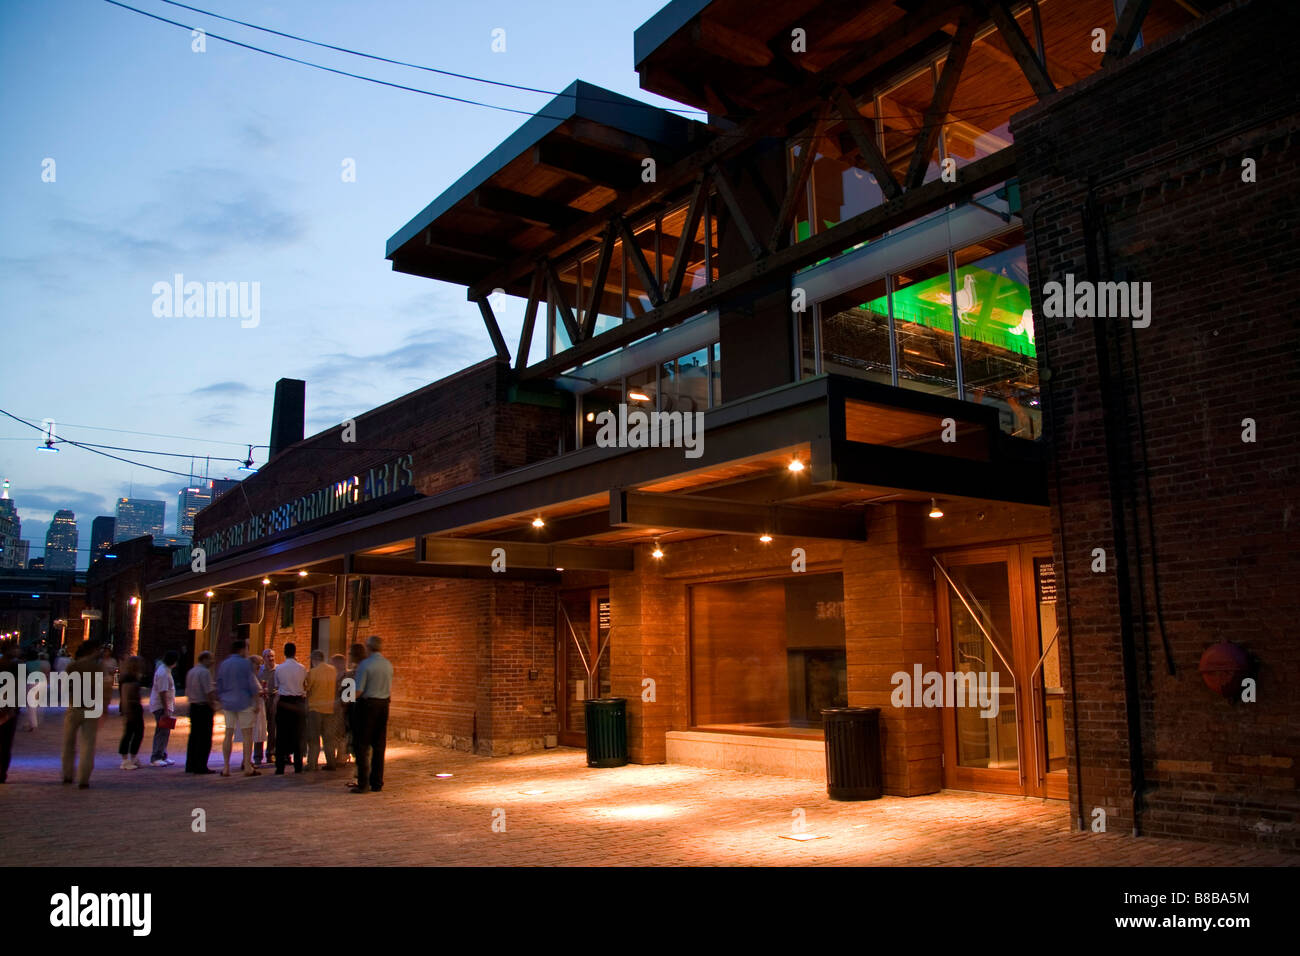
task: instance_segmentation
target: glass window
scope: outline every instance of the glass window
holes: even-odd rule
[[[695,726],[723,730],[774,730],[819,736],[824,708],[847,705],[847,672],[845,646],[843,581],[840,573],[694,585],[690,596],[692,721]]]
[[[1041,417],[1034,323],[1030,298],[1023,230],[1017,229],[998,237],[956,252],[957,309],[960,325],[964,390],[967,400],[998,406],[1003,430],[1015,436],[1033,439],[1041,435]]]
[[[624,318],[634,318],[643,314],[653,308],[649,294],[629,253],[624,259],[624,274],[626,278],[626,292],[624,308]],[[633,233],[652,275],[656,274],[657,268],[655,223],[651,222]]]
[[[882,131],[884,156],[897,181],[901,184],[904,180],[914,152],[917,135],[922,127],[924,115],[933,98],[934,84],[932,66],[926,68],[881,94],[879,98],[879,119]],[[939,169],[936,157],[932,158],[923,181],[929,181],[938,177]]]
[[[888,384],[893,382],[890,328],[885,278],[884,277],[820,304],[821,328],[822,368],[824,372],[850,375]]]
[[[703,348],[678,359],[664,363],[661,381],[661,410],[691,412],[707,410],[709,400],[709,348]]]
[[[722,375],[720,355],[720,344],[716,343],[712,347],[711,370],[711,406],[717,406],[723,404],[722,391]]]
[[[953,307],[947,255],[944,255],[892,276],[893,291],[889,299],[894,323],[899,386],[921,390],[952,397],[958,397],[954,341],[952,325]],[[873,312],[879,314],[885,305],[878,300],[867,303]],[[963,292],[958,290],[958,308],[963,304]]]
[[[657,379],[658,367],[654,366],[628,376],[626,382],[626,396],[625,400],[631,410],[635,408],[645,411],[655,411],[658,407],[658,386]]]
[[[587,447],[596,444],[596,436],[602,424],[598,419],[602,412],[610,411],[617,415],[618,405],[624,401],[624,396],[621,381],[600,386],[580,396],[580,432],[581,436],[580,447]]]
[[[292,592],[286,592],[280,594],[280,628],[287,629],[294,627],[294,614],[295,594]]]
[[[687,264],[681,288],[681,292],[688,292],[702,287],[707,283],[708,248],[711,232],[707,213],[700,217],[692,242],[688,243],[686,251]],[[661,268],[666,281],[672,271],[680,237],[684,229],[689,208],[688,200],[663,215],[660,242],[662,261]]]

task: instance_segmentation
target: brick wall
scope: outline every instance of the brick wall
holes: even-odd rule
[[[1297,847],[1297,689],[1300,556],[1292,529],[1300,480],[1300,381],[1295,303],[1300,293],[1296,92],[1300,73],[1278,6],[1261,2],[1234,4],[1015,118],[1036,321],[1047,375],[1048,432],[1056,457],[1052,480],[1053,532],[1063,595],[1068,604],[1066,661],[1076,710],[1067,709],[1071,794],[1084,824],[1097,806],[1108,810],[1110,830],[1134,827],[1129,718],[1138,722],[1143,786],[1137,820],[1142,832]],[[1150,328],[1131,330],[1127,320],[1051,319],[1043,315],[1041,286],[1067,273],[1083,278],[1149,281],[1154,301]],[[1257,661],[1258,703],[1225,700],[1206,689],[1196,669],[1204,648],[1222,639],[1237,642]],[[1133,630],[1136,707],[1125,698],[1122,634],[1126,616]],[[1091,571],[1093,548],[1105,548],[1110,560],[1106,574]],[[1242,182],[1242,159],[1257,162],[1257,182]],[[1257,442],[1241,440],[1245,418],[1256,421]],[[1090,176],[1095,216],[1084,222]],[[1095,249],[1095,275],[1089,269],[1088,243]]]

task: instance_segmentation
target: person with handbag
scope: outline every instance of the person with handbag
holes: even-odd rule
[[[171,766],[175,763],[167,757],[166,749],[171,731],[175,725],[175,685],[172,670],[178,661],[178,654],[172,649],[165,653],[154,674],[151,692],[151,710],[155,717],[156,723],[152,746],[151,765],[156,767]]]

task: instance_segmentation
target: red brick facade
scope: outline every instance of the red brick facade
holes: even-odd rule
[[[1045,391],[1055,456],[1052,521],[1064,599],[1074,707],[1067,709],[1071,794],[1084,825],[1103,807],[1112,829],[1297,847],[1297,691],[1300,557],[1291,528],[1300,480],[1300,378],[1296,367],[1300,172],[1295,110],[1296,60],[1275,4],[1236,5],[1023,113],[1015,121],[1034,305],[1050,375]],[[1044,318],[1041,287],[1070,273],[1079,279],[1150,281],[1153,303],[1150,327],[1130,329],[1129,321]],[[1235,641],[1256,661],[1257,703],[1226,700],[1206,688],[1197,670],[1202,651],[1218,641]],[[1124,634],[1129,624],[1135,698],[1125,696]],[[1106,573],[1091,570],[1094,548],[1106,549]],[[1254,182],[1242,181],[1245,159],[1255,160]],[[1255,422],[1256,441],[1242,441],[1247,418]]]

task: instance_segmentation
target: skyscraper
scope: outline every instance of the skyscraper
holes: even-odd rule
[[[211,499],[214,501],[222,495],[231,490],[239,485],[240,481],[236,479],[219,478],[210,480],[210,489]]]
[[[193,536],[194,519],[197,512],[208,505],[212,499],[208,491],[203,487],[203,483],[180,489],[178,496],[178,507],[176,525],[176,534],[181,537],[188,538]]]
[[[3,481],[3,491],[0,495],[0,568],[14,568],[24,566],[17,563],[21,536],[21,523],[15,502],[9,497],[9,479]]]
[[[164,527],[165,515],[165,502],[158,500],[119,498],[117,504],[114,538],[114,543],[147,535],[162,536]]]
[[[91,553],[90,558],[92,562],[110,551],[114,542],[116,522],[113,516],[98,516],[92,521],[91,538]]]
[[[45,541],[45,569],[50,570],[60,570],[75,571],[77,562],[78,532],[74,512],[64,509],[56,512],[49,526]]]

